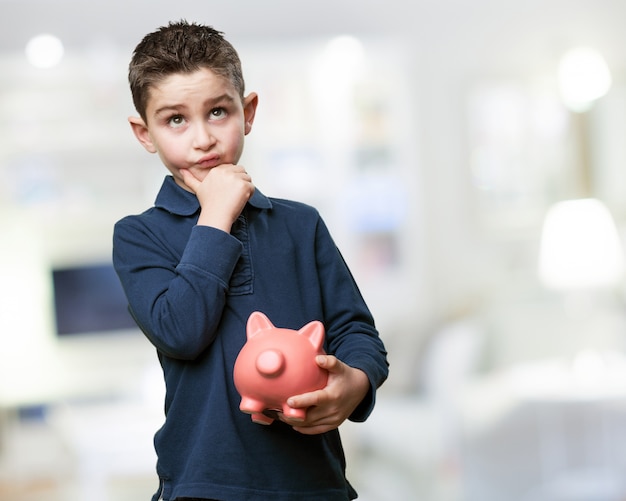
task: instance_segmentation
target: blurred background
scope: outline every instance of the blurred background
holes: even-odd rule
[[[318,206],[362,289],[390,354],[391,377],[379,393],[377,408],[367,423],[342,426],[351,479],[364,501],[408,500],[451,501],[625,501],[626,493],[626,326],[623,264],[626,217],[626,5],[622,0],[564,0],[316,1],[305,5],[283,0],[251,1],[0,0],[0,499],[4,501],[133,501],[148,499],[157,488],[151,437],[162,422],[162,379],[154,351],[126,316],[124,300],[110,265],[112,226],[117,219],[151,206],[166,170],[137,144],[125,119],[134,113],[125,73],[133,48],[145,34],[170,21],[183,18],[216,26],[240,51],[248,90],[261,96],[257,117],[242,160],[264,194],[301,200]]]

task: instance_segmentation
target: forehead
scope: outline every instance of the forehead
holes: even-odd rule
[[[228,79],[207,68],[203,68],[187,73],[173,73],[165,76],[150,87],[148,95],[147,108],[153,108],[159,104],[175,105],[177,103],[183,103],[188,100],[200,98],[204,100],[208,100],[223,96],[238,100],[238,93],[232,82]]]

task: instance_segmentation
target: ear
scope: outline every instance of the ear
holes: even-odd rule
[[[270,329],[274,328],[274,326],[266,315],[258,311],[254,311],[248,318],[246,329],[247,337],[249,339],[253,337],[261,331]]]
[[[245,97],[243,103],[243,107],[245,123],[245,133],[246,135],[250,133],[255,116],[256,110],[258,103],[258,95],[255,93],[251,93]]]
[[[143,119],[139,117],[132,117],[132,116],[127,119],[135,136],[143,147],[150,153],[156,153],[157,149],[154,145],[147,126]]]
[[[312,321],[307,324],[298,331],[299,334],[304,336],[308,338],[311,343],[316,350],[321,348],[323,344],[324,340],[325,332],[323,324],[319,321]]]

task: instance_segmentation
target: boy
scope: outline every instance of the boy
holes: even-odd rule
[[[364,421],[373,408],[375,392],[389,374],[386,353],[364,301],[317,211],[296,202],[268,198],[255,188],[247,171],[238,164],[246,135],[251,131],[258,100],[256,93],[245,94],[240,61],[234,48],[214,28],[180,21],[148,34],[135,49],[129,68],[130,86],[138,117],[128,118],[135,136],[148,152],[157,153],[171,175],[166,177],[153,207],[140,215],[125,217],[114,226],[113,260],[135,320],[157,350],[166,383],[165,422],[155,437],[160,485],[152,500],[296,500],[345,501],[357,496],[345,477],[345,460],[337,427],[346,419]],[[315,361],[330,374],[324,389],[291,397],[287,403],[293,408],[308,408],[306,420],[298,422],[281,415],[269,426],[258,425],[238,409],[240,398],[234,387],[232,371],[235,359],[246,339],[245,329],[248,316],[255,310],[263,311],[277,327],[298,329],[312,320],[322,320],[326,328],[325,352]]]

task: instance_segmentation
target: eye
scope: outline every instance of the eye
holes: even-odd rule
[[[218,108],[213,108],[210,112],[210,117],[209,115],[210,120],[221,120],[225,118],[227,114],[225,108],[221,107],[216,107]]]
[[[185,118],[181,115],[174,115],[168,119],[168,125],[173,128],[178,128],[184,125],[185,123]]]

